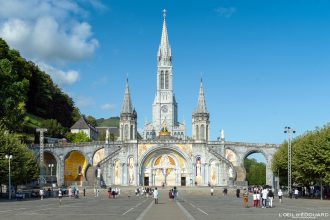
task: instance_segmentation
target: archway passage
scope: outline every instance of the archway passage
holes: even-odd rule
[[[249,185],[253,185],[262,186],[266,184],[266,160],[265,155],[257,151],[253,151],[246,155],[244,159],[244,167],[246,171],[246,181],[247,179]]]
[[[83,154],[78,151],[72,151],[67,155],[65,159],[64,174],[64,183],[67,185],[75,184],[80,185],[82,185],[82,182],[85,181],[85,171],[87,166],[87,162]]]
[[[157,186],[161,186],[163,185],[167,186],[171,186],[186,185],[186,179],[190,179],[190,175],[187,168],[188,164],[185,158],[178,152],[174,150],[170,149],[159,149],[149,154],[146,158],[142,163],[141,172],[141,181],[143,185]]]
[[[105,149],[103,148],[95,152],[94,156],[93,157],[93,164],[86,167],[85,177],[86,181],[86,185],[91,186],[92,186],[95,184],[97,184],[97,173],[98,166],[97,166],[99,162],[105,158]]]
[[[57,183],[57,161],[53,154],[49,152],[44,152],[44,158],[45,172],[45,176],[47,184]]]

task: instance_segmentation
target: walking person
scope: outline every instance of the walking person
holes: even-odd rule
[[[58,194],[59,201],[59,205],[63,204],[62,203],[62,195],[63,197],[61,189],[59,189]]]
[[[237,188],[236,193],[236,197],[239,198],[240,196],[240,190],[241,189]]]
[[[257,197],[257,192],[255,189],[253,192],[253,207],[257,207],[257,202],[258,204],[257,200],[258,202]]]
[[[157,187],[156,187],[153,193],[153,196],[155,200],[155,204],[158,204],[159,194],[158,189],[157,191]]]
[[[108,198],[111,198],[112,192],[112,190],[111,185],[108,189]]]
[[[210,193],[211,191],[211,196],[213,196],[214,192],[213,186],[212,188],[211,186]]]
[[[224,188],[223,191],[223,195],[226,196],[227,196],[228,189],[226,188]]]
[[[40,188],[39,193],[41,199],[42,201],[44,196],[44,192],[43,188]]]
[[[294,193],[295,200],[296,199],[298,199],[299,193],[298,188],[295,188]]]
[[[279,199],[279,203],[282,203],[282,199],[283,193],[281,189],[279,189],[278,194]]]
[[[247,190],[244,194],[243,192],[243,206],[244,208],[248,208],[248,192]]]
[[[267,204],[267,200],[268,192],[266,188],[264,188],[261,193],[262,195],[262,208],[266,208]]]
[[[274,194],[271,189],[270,189],[268,193],[269,207],[272,208],[272,203],[274,198]]]
[[[260,207],[260,205],[261,195],[259,194],[261,194],[259,188],[256,192],[256,199],[257,197],[256,204],[257,202],[256,207]]]
[[[176,185],[173,190],[173,198],[175,201],[178,195],[178,191],[176,187]]]
[[[70,187],[69,186],[68,193],[69,198],[72,198],[72,188]]]

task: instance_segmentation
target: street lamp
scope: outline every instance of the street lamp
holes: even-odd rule
[[[9,162],[9,175],[8,179],[9,185],[8,189],[9,195],[9,200],[11,200],[11,171],[10,160],[14,157],[10,154],[6,154],[5,156],[6,160],[7,158]]]
[[[291,143],[292,135],[293,134],[295,133],[295,129],[294,131],[291,127],[285,127],[284,129],[284,133],[288,134],[288,185],[289,195],[292,199],[292,187],[291,189],[292,183],[291,185],[292,177],[292,171],[291,167],[292,157]]]
[[[53,192],[53,180],[52,173],[52,169],[54,166],[54,164],[48,164],[48,166],[51,170],[51,182],[52,194]]]

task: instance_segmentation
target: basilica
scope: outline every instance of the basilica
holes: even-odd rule
[[[225,147],[224,133],[221,131],[221,139],[214,141],[210,141],[210,115],[207,109],[202,79],[200,83],[199,94],[197,104],[192,116],[192,136],[188,140],[186,132],[186,124],[178,121],[178,104],[175,97],[173,87],[173,79],[172,52],[169,41],[166,22],[166,12],[164,9],[163,14],[163,22],[161,38],[157,56],[157,82],[155,98],[152,107],[152,121],[145,123],[142,141],[137,139],[137,113],[134,108],[131,98],[128,82],[127,80],[123,104],[120,118],[119,139],[122,143],[125,150],[116,154],[107,161],[101,164],[102,173],[107,184],[130,185],[149,185],[153,186],[168,185],[172,186],[179,185],[204,185],[227,186],[239,181],[244,182],[245,178],[245,170],[237,154],[230,144]]]
[[[78,144],[61,144],[45,145],[44,150],[40,143],[40,155],[44,153],[45,164],[55,164],[56,181],[59,185],[64,184],[97,185],[101,183],[106,185],[143,186],[231,186],[246,185],[246,172],[244,168],[244,159],[252,153],[262,153],[266,160],[266,184],[272,185],[276,184],[271,168],[272,157],[278,148],[276,144],[260,144],[240,142],[232,142],[225,140],[223,130],[218,140],[210,141],[210,115],[207,108],[204,92],[203,81],[201,80],[196,106],[192,115],[192,132],[191,136],[186,133],[186,123],[178,121],[178,104],[174,95],[173,82],[174,77],[172,62],[172,53],[169,41],[166,22],[166,11],[164,11],[161,39],[157,55],[157,82],[155,98],[152,107],[152,121],[144,123],[144,132],[140,136],[137,131],[137,121],[138,113],[135,109],[131,97],[128,80],[126,81],[126,85],[123,103],[120,116],[118,140],[110,141],[109,136],[110,129],[106,130],[106,142],[94,142]],[[81,121],[72,127],[78,132],[82,124],[87,128],[89,128],[85,121]]]

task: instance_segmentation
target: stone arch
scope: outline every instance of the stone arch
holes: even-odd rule
[[[147,150],[140,158],[139,163],[140,165],[138,171],[140,175],[140,179],[139,180],[141,185],[143,185],[144,181],[144,175],[145,164],[150,157],[152,157],[154,154],[159,153],[159,155],[169,153],[169,154],[174,153],[178,154],[180,156],[185,160],[186,170],[189,171],[193,170],[192,167],[192,162],[190,157],[178,147],[176,146],[163,146],[159,147],[152,147]],[[192,178],[193,173],[188,172],[187,175],[190,175],[190,178]]]
[[[266,153],[263,149],[257,148],[252,148],[254,149],[249,149],[244,153],[242,157],[242,161],[243,161],[249,156],[252,154],[257,153],[261,153],[264,157],[266,159],[266,163],[268,163],[268,157]]]
[[[199,128],[199,127],[200,126],[196,125],[196,140],[199,140],[200,135],[199,132],[200,134]]]
[[[89,161],[87,156],[81,151],[79,150],[73,149],[68,152],[67,153],[64,158],[64,183],[67,185],[75,184],[82,185],[85,180],[86,170],[89,164],[88,161]]]
[[[52,152],[49,150],[44,150],[44,162],[46,170],[46,175],[45,177],[47,182],[52,183],[56,183],[58,178],[57,178],[59,174],[60,168],[60,160],[57,155]],[[51,166],[53,167],[50,167]]]

